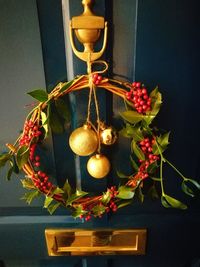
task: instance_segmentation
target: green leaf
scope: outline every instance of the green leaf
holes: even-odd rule
[[[5,165],[8,160],[11,160],[9,159],[13,156],[8,153],[3,153],[5,154],[1,154],[0,157],[0,167],[6,166]]]
[[[76,218],[80,217],[80,215],[83,215],[87,213],[87,211],[83,210],[82,206],[81,205],[79,206],[73,211],[72,215],[75,219]]]
[[[26,93],[30,95],[31,95],[31,96],[41,102],[44,102],[48,100],[48,95],[46,91],[42,90],[38,89],[40,90],[35,90],[31,92]]]
[[[122,199],[132,199],[134,195],[134,192],[133,192],[131,187],[124,186],[120,186],[118,189],[118,193],[119,192],[117,196],[115,197]]]
[[[134,124],[140,122],[144,117],[143,115],[135,111],[130,110],[126,110],[128,111],[125,111],[121,113],[120,114],[123,119],[128,122],[132,124]]]
[[[40,192],[36,190],[29,192],[25,193],[25,194],[21,199],[25,200],[27,204],[28,202],[29,206],[33,200],[34,198],[35,200],[35,198],[40,196]]]
[[[138,187],[137,188],[135,194],[136,192],[137,197],[142,204],[144,201],[144,195],[140,186]]]
[[[145,156],[141,149],[139,147],[133,139],[131,144],[132,148],[132,149],[137,158],[141,160],[145,160]]]
[[[160,92],[158,91],[158,87],[157,87],[151,92],[150,96],[152,101],[151,104],[151,111],[147,112],[145,117],[144,118],[148,125],[150,124],[157,114],[159,112],[161,104],[162,104],[162,96]]]
[[[123,173],[119,171],[116,171],[117,176],[120,178],[124,179],[125,178],[129,178],[129,176],[128,176]]]
[[[58,203],[50,204],[47,209],[50,214],[52,215],[61,204],[62,203],[56,202]]]
[[[63,194],[64,193],[63,189],[59,188],[61,187],[57,187],[51,192],[54,194]]]
[[[54,199],[52,197],[46,196],[44,203],[44,208],[48,208],[51,203]]]
[[[63,133],[64,130],[63,125],[59,116],[54,112],[50,112],[49,122],[50,124],[51,129],[53,132],[58,134]]]
[[[56,100],[55,101],[55,105],[58,113],[64,120],[65,118],[65,121],[69,122],[70,120],[70,110],[68,106],[63,99],[58,99]]]
[[[187,209],[187,206],[183,203],[176,199],[170,196],[165,194],[166,195],[162,195],[161,200],[162,205],[166,208],[175,208],[184,210]]]
[[[76,193],[71,195],[66,202],[66,206],[70,205],[75,201],[83,197],[89,193],[83,191],[77,190],[76,189]]]
[[[131,204],[132,203],[132,199],[130,202],[130,200],[128,201],[124,201],[118,205],[118,209],[126,206]]]
[[[7,175],[6,179],[9,181],[10,181],[12,174],[14,170],[14,166],[12,164],[7,173]]]
[[[196,196],[195,195],[192,189],[189,187],[188,186],[186,183],[186,181],[183,181],[181,185],[182,189],[183,192],[188,195],[192,197]]]
[[[200,190],[200,184],[196,181],[192,179],[185,179],[184,181],[183,179],[182,186],[181,184],[183,192],[188,195],[192,197],[194,197],[195,196],[194,187],[198,190]]]
[[[107,208],[103,205],[97,205],[93,207],[92,210],[93,214],[96,215],[100,215],[104,213],[106,209]]]
[[[109,191],[105,191],[107,192],[103,193],[102,202],[103,204],[107,205],[109,202],[111,198],[111,195]]]
[[[186,182],[188,182],[192,184],[199,190],[200,190],[200,184],[196,181],[192,179],[186,179]]]
[[[65,91],[73,84],[74,80],[70,81],[64,84],[66,85],[63,86],[62,87],[59,91],[60,93]]]
[[[138,171],[138,167],[139,168],[137,164],[134,159],[130,156],[130,161],[132,166],[134,170]]]
[[[157,145],[156,142],[153,146],[153,154],[158,155],[160,153],[159,150],[160,149],[161,152],[164,152],[166,150],[169,143],[169,138],[170,132],[168,132],[164,134],[157,137],[156,138]],[[159,146],[159,148],[157,147]]]
[[[148,166],[147,171],[149,174],[154,174],[155,172],[158,168],[159,167],[156,161],[154,162]]]
[[[27,163],[29,156],[29,147],[24,145],[25,146],[20,147],[17,152],[16,159],[17,164],[19,169],[21,169],[24,165],[25,164]]]
[[[71,187],[68,181],[69,180],[66,180],[64,185],[62,189],[63,189],[63,190],[67,195],[67,197],[70,197],[71,195],[71,190],[72,192]]]
[[[29,178],[24,178],[26,179],[21,179],[22,186],[27,189],[34,189],[35,187],[33,181]]]
[[[48,134],[48,123],[49,117],[47,117],[46,113],[42,111],[41,110],[41,115],[42,127],[44,128],[45,132],[45,136],[49,135]],[[49,107],[48,105],[48,107],[47,110]]]
[[[156,185],[152,185],[149,189],[148,191],[148,195],[153,199],[158,199],[159,197],[157,190],[155,186]]]
[[[13,168],[13,172],[17,174],[19,173],[19,169],[17,165],[15,156],[12,156]]]

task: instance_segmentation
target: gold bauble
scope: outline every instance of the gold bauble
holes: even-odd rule
[[[72,133],[69,138],[69,144],[71,148],[74,153],[80,156],[86,156],[90,155],[96,151],[98,144],[98,140],[97,135],[94,130],[93,131],[89,125],[85,125],[82,127],[78,128],[72,132]]]
[[[111,145],[115,143],[117,139],[117,134],[115,129],[111,127],[106,127],[108,128],[104,127],[106,128],[102,128],[102,130],[100,130],[100,139],[102,144],[107,145]]]
[[[87,167],[87,169],[90,175],[93,177],[98,179],[103,178],[109,173],[110,169],[110,163],[106,156],[99,154],[97,154],[93,156],[88,160]]]

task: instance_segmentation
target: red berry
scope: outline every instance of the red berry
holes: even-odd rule
[[[147,94],[147,90],[144,88],[143,87],[142,92],[145,96]]]
[[[35,161],[34,166],[39,167],[40,166],[40,162],[36,162]]]
[[[138,81],[136,84],[136,88],[137,86],[139,88],[141,85],[140,81],[139,83]]]
[[[136,82],[133,82],[132,85],[134,87],[136,87]]]
[[[36,156],[35,159],[36,161],[40,161],[40,157],[38,156]]]

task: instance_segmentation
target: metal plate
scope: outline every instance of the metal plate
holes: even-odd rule
[[[49,256],[62,256],[71,255],[75,256],[80,255],[145,255],[146,241],[146,229],[129,229],[125,230],[117,229],[95,229],[91,230],[73,229],[46,229],[45,232],[47,247]]]

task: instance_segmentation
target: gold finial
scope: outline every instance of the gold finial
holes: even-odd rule
[[[83,13],[79,16],[73,17],[70,23],[70,40],[73,51],[76,55],[78,57],[82,60],[86,62],[91,62],[96,60],[101,57],[104,52],[106,47],[107,37],[107,22],[105,22],[104,18],[100,16],[97,16],[92,12],[90,7],[92,3],[92,0],[82,0],[82,2],[84,9]],[[94,50],[94,44],[96,43],[100,36],[101,30],[103,30],[104,28],[104,38],[102,48],[100,51],[96,52]],[[74,31],[77,38],[83,45],[84,47],[84,51],[78,51],[75,46],[73,36],[73,31]]]

